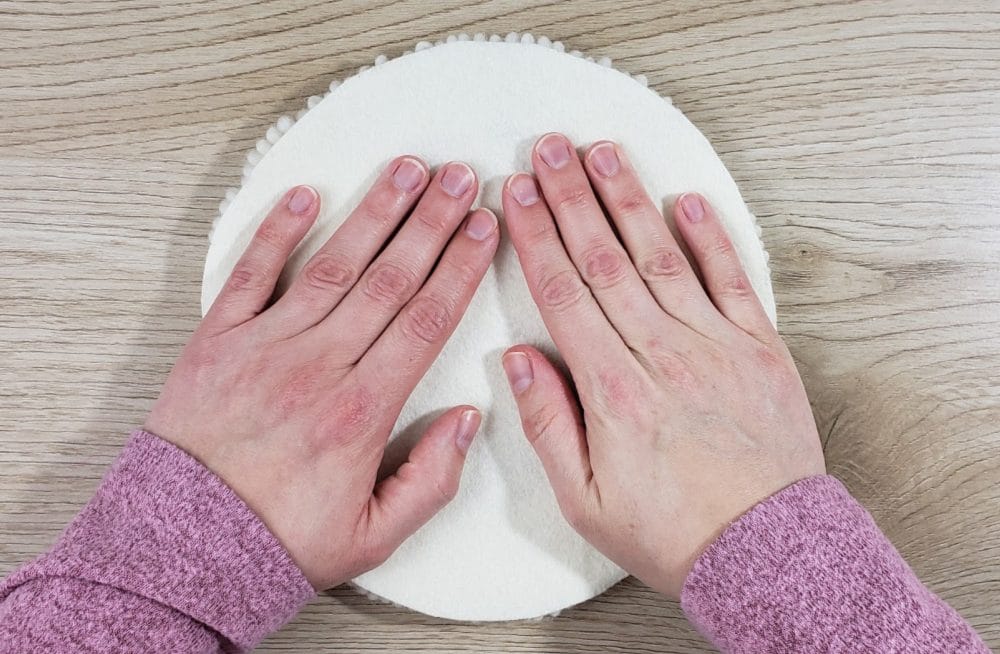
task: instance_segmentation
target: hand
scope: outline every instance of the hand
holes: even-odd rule
[[[445,166],[429,184],[427,166],[410,156],[393,161],[348,220],[310,260],[282,297],[268,306],[285,261],[316,219],[319,195],[310,187],[294,187],[266,218],[174,368],[144,427],[181,447],[221,477],[268,526],[317,590],[334,586],[376,566],[457,493],[465,454],[481,420],[474,407],[455,407],[436,420],[396,473],[376,484],[376,475],[390,431],[405,401],[457,325],[494,255],[498,242],[496,217],[483,208],[467,215],[478,187],[472,169],[457,162]],[[383,251],[383,246],[412,208],[412,213]]]
[[[527,173],[511,176],[503,192],[504,214],[528,284],[550,334],[568,366],[579,402],[569,383],[537,350],[523,344],[510,349],[503,359],[527,436],[541,459],[567,521],[604,554],[655,589],[676,598],[697,556],[736,518],[762,500],[798,480],[826,470],[811,408],[791,356],[758,301],[724,228],[706,201],[694,193],[680,197],[675,208],[676,223],[704,280],[704,288],[619,147],[606,141],[592,145],[582,162],[564,136],[544,136],[535,146],[532,163],[540,186]],[[596,191],[622,239],[615,235],[591,188]]]

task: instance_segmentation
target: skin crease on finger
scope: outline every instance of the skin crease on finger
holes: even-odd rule
[[[549,133],[537,142],[532,163],[539,193],[532,192],[523,173],[510,178],[503,194],[506,222],[528,282],[558,349],[564,354],[572,379],[565,382],[540,352],[526,344],[513,347],[503,358],[530,443],[536,448],[569,522],[608,557],[659,591],[676,598],[695,560],[727,525],[762,500],[798,480],[826,472],[815,422],[794,362],[752,290],[719,219],[705,199],[689,193],[678,198],[674,220],[695,261],[658,276],[626,271],[618,275],[613,297],[598,287],[577,298],[571,310],[546,302],[544,283],[552,266],[570,266],[579,281],[595,275],[574,262],[587,262],[584,247],[609,252],[624,246],[631,262],[652,260],[648,244],[657,244],[659,255],[682,251],[651,200],[638,191],[642,185],[619,145],[597,142],[581,159],[563,135]],[[592,234],[586,247],[571,233],[558,248],[541,234],[568,224]],[[621,297],[641,298],[645,294],[660,307],[656,317],[644,311],[613,311]],[[561,385],[573,383],[580,403],[565,401]],[[614,332],[628,347],[624,350],[606,335]],[[704,286],[694,271],[701,269]]]

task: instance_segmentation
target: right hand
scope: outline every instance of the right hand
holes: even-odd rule
[[[506,221],[530,290],[550,333],[571,374],[572,386],[538,350],[524,344],[509,349],[503,359],[527,436],[540,457],[566,519],[601,552],[658,591],[677,598],[697,557],[732,521],[764,499],[803,478],[826,472],[814,418],[794,362],[755,294],[726,233],[707,201],[694,193],[681,196],[675,209],[676,223],[703,278],[701,282],[618,146],[604,141],[591,146],[581,163],[572,145],[560,134],[540,138],[532,155],[538,183],[526,173],[510,177],[502,194]],[[595,189],[621,237],[620,242],[594,194]]]

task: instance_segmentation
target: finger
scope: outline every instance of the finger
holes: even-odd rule
[[[306,234],[316,219],[320,204],[318,192],[308,186],[298,186],[289,190],[278,204],[261,223],[248,246],[236,264],[226,283],[205,316],[205,323],[220,331],[230,329],[255,317],[265,308],[273,293],[279,277],[290,254]]]
[[[411,535],[454,498],[458,492],[466,454],[481,423],[480,413],[474,407],[460,406],[448,411],[434,422],[410,453],[408,458],[395,473],[381,481],[375,488],[368,505],[367,546],[372,550],[371,563],[376,566],[394,551]]]
[[[453,237],[437,266],[425,285],[402,310],[357,365],[358,374],[380,380],[388,395],[398,397],[400,407],[437,357],[464,314],[494,256],[499,240],[497,217],[487,209],[478,209],[469,216],[463,226]],[[393,371],[387,380],[386,371]]]
[[[702,273],[706,287],[714,304],[729,321],[759,339],[763,340],[773,335],[775,331],[748,278],[731,240],[711,205],[698,194],[688,193],[679,197],[675,205],[676,223]]]
[[[542,464],[562,510],[571,524],[577,525],[593,490],[593,475],[581,411],[567,381],[539,351],[529,346],[520,345],[508,350],[503,357],[503,365],[516,401],[526,437],[535,450]]]
[[[310,259],[293,281],[287,291],[271,309],[269,318],[285,336],[295,335],[322,321],[338,305],[418,200],[429,179],[426,165],[420,159],[410,156],[404,156],[396,159],[387,166],[358,206],[332,236]]]
[[[565,250],[549,209],[541,198],[538,187],[530,175],[519,173],[508,179],[502,195],[506,223],[529,289],[552,338],[577,380],[588,374],[594,360],[613,360],[617,357],[631,356],[620,335],[611,325],[580,276]]]
[[[424,282],[459,223],[465,218],[476,194],[477,186],[474,173],[466,164],[456,162],[445,165],[438,173],[397,235],[386,247],[340,304],[316,329],[329,340],[337,343],[337,356],[350,363],[357,362]]]
[[[584,156],[586,172],[615,225],[638,272],[663,310],[695,330],[704,333],[718,325],[719,315],[667,225],[662,214],[649,197],[636,172],[620,148],[614,143],[603,141],[592,145]]]
[[[571,143],[562,134],[546,134],[536,143],[532,157],[533,165],[547,204],[554,214],[560,237],[580,274],[610,321],[626,341],[635,345],[644,342],[652,332],[661,330],[663,313],[639,275],[611,227],[595,196],[579,158]]]

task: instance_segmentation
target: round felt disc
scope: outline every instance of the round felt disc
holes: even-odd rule
[[[530,147],[541,134],[558,130],[580,145],[607,138],[621,142],[655,202],[667,210],[680,192],[700,191],[713,203],[731,235],[755,289],[773,319],[775,309],[766,257],[755,223],[729,173],[705,138],[675,107],[626,73],[561,51],[560,46],[527,37],[523,41],[460,40],[431,47],[379,64],[341,83],[295,122],[283,118],[251,155],[242,188],[226,202],[214,232],[205,266],[202,307],[208,309],[258,224],[289,187],[309,183],[322,194],[322,210],[316,226],[297,251],[285,273],[284,284],[347,217],[383,167],[396,155],[412,152],[434,166],[453,160],[465,160],[477,171],[481,184],[479,203],[500,213],[500,189],[513,171],[530,170]],[[521,619],[550,614],[600,594],[626,574],[585,542],[563,520],[543,470],[527,442],[500,363],[500,354],[512,344],[526,342],[556,352],[523,280],[514,250],[505,236],[495,260],[466,315],[436,363],[415,390],[399,418],[387,456],[387,467],[400,462],[431,416],[465,402],[483,409],[484,423],[470,451],[458,497],[380,567],[354,580],[368,592],[435,617],[478,621]]]

